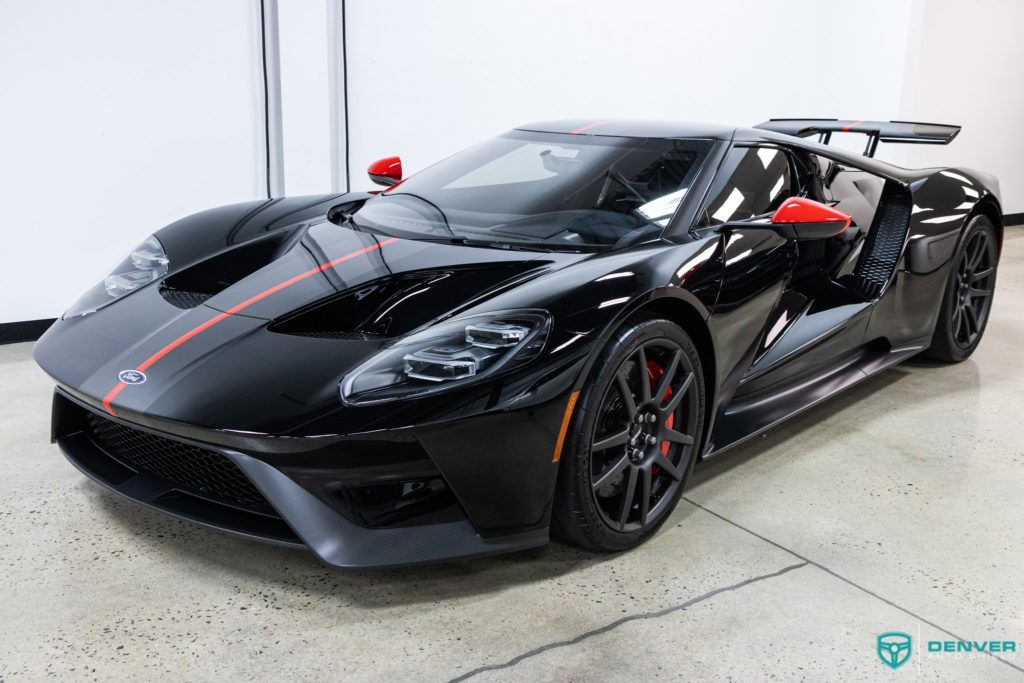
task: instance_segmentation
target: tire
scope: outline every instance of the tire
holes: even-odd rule
[[[976,216],[969,223],[954,255],[948,280],[931,345],[925,354],[930,359],[945,362],[960,362],[969,357],[978,346],[986,328],[994,294],[997,265],[997,239],[995,229],[990,219],[985,216]]]
[[[692,470],[700,446],[705,412],[705,381],[697,348],[682,328],[668,320],[646,313],[631,318],[617,331],[602,352],[581,392],[570,426],[570,436],[561,462],[553,512],[553,529],[560,536],[586,549],[615,553],[635,547],[654,534],[672,513]]]

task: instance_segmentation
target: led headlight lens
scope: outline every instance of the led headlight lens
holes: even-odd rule
[[[500,321],[466,326],[466,341],[478,347],[494,349],[515,346],[524,339],[530,332],[530,328],[520,325]]]
[[[501,371],[513,369],[537,357],[543,348],[550,325],[550,315],[543,310],[529,309],[471,316],[439,324],[399,341],[356,368],[342,380],[340,389],[342,400],[349,405],[374,403],[418,397],[491,376]]]
[[[150,236],[127,256],[101,281],[88,290],[65,314],[65,318],[89,314],[137,289],[166,275],[169,267],[169,261],[162,246],[155,236]]]

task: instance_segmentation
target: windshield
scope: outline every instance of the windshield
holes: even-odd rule
[[[603,250],[638,237],[658,237],[679,206],[713,143],[707,140],[626,138],[515,131],[480,143],[426,169],[369,200],[349,218],[356,226],[404,237],[487,243],[512,247],[583,250]]]

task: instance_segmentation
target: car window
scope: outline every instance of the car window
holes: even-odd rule
[[[572,170],[577,163],[580,150],[550,144],[524,143],[477,167],[445,184],[441,189],[472,188],[528,182],[548,179],[556,176],[562,170]]]
[[[366,201],[349,219],[358,227],[392,236],[490,243],[514,247],[598,251],[609,249],[638,235],[654,239],[665,229],[683,201],[714,143],[710,140],[617,137],[613,136],[560,134],[517,130],[482,142],[416,174]]]
[[[767,147],[734,148],[712,187],[711,198],[704,211],[702,226],[712,226],[731,221],[744,220],[774,212],[784,200],[797,194],[791,171],[790,161],[786,153],[778,149]]]

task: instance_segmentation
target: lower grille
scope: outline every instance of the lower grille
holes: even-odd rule
[[[115,422],[92,412],[87,412],[86,419],[93,440],[109,455],[136,472],[153,474],[186,489],[213,497],[263,513],[276,514],[267,501],[233,461],[216,451],[162,437]]]

